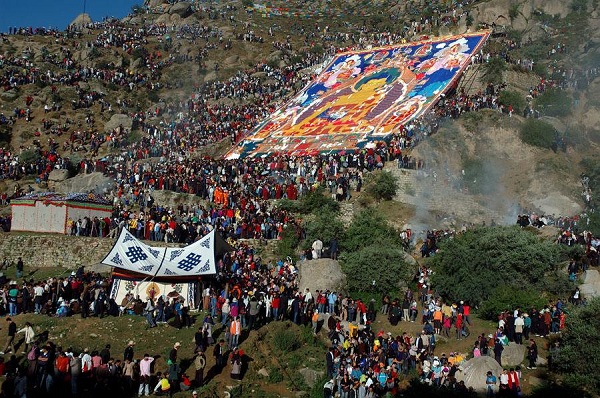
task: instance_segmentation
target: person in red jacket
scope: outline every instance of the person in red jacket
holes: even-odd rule
[[[514,368],[510,368],[509,372],[508,373],[508,380],[509,388],[512,393],[513,396],[518,396],[518,392],[520,391],[520,385],[519,374]]]

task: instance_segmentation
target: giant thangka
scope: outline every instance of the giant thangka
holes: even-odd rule
[[[216,263],[215,256],[217,239],[215,230],[192,244],[182,248],[151,247],[138,240],[124,228],[112,249],[104,259],[103,264],[133,272],[154,277],[199,276],[216,274]]]
[[[350,52],[336,55],[317,77],[289,102],[268,117],[227,154],[227,158],[264,156],[279,152],[301,155],[371,148],[379,142],[387,142],[406,125],[423,114],[434,105],[443,94],[456,83],[474,55],[480,50],[489,35],[487,31],[433,39],[387,47]]]

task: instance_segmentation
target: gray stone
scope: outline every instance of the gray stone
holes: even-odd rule
[[[547,359],[540,356],[538,356],[535,363],[538,366],[547,366],[547,362],[548,363]]]
[[[213,81],[217,79],[217,73],[214,71],[210,71],[212,72],[207,73],[205,77],[204,76],[204,81],[207,82]]]
[[[308,368],[303,368],[298,371],[304,378],[306,383],[309,387],[312,387],[320,378],[324,373],[324,372]]]
[[[48,179],[55,182],[60,182],[64,181],[69,178],[69,171],[65,169],[55,169],[50,172]]]
[[[129,131],[131,131],[132,126],[133,122],[131,116],[124,114],[114,114],[109,121],[105,123],[104,130],[106,132],[112,132],[120,126]]]
[[[267,369],[263,367],[256,373],[261,376],[267,378],[269,377],[269,373]]]
[[[181,2],[174,4],[169,10],[169,14],[172,14],[180,16],[181,18],[185,18],[193,13],[193,11],[189,2]]]
[[[224,63],[227,65],[232,65],[236,64],[239,60],[239,56],[237,55],[232,55],[228,57],[224,60]]]
[[[526,348],[524,345],[514,344],[516,343],[510,343],[509,345],[505,346],[502,355],[502,362],[503,366],[509,366],[513,367],[521,364],[525,358]]]
[[[600,296],[600,273],[596,270],[587,270],[584,277],[584,283],[579,286],[580,292],[582,296],[588,299],[595,297]]]
[[[12,89],[11,90],[5,91],[1,93],[0,94],[0,98],[3,100],[7,101],[11,101],[15,100],[18,96],[18,94],[16,90]]]
[[[460,370],[456,375],[457,381],[463,381],[468,388],[472,388],[476,392],[485,392],[487,388],[486,381],[486,375],[488,371],[492,371],[492,373],[498,377],[502,372],[502,368],[492,357],[486,356],[473,358],[465,362],[460,366]]]
[[[300,278],[299,282],[299,286],[302,291],[308,287],[311,291],[318,290],[342,291],[345,285],[346,275],[342,272],[341,267],[338,261],[327,258],[312,260],[304,260],[297,263]]]

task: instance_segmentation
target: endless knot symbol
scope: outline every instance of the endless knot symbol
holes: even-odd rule
[[[125,252],[125,253],[132,263],[137,263],[135,262],[146,260],[148,257],[140,247],[136,246],[130,246],[127,252]]]
[[[194,268],[201,262],[201,255],[195,254],[196,253],[191,253],[187,255],[187,257],[182,260],[178,262],[178,264],[177,268],[181,269],[187,272],[191,271]]]

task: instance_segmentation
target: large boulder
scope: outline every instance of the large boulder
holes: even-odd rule
[[[457,381],[463,381],[468,388],[472,388],[476,392],[484,392],[487,390],[486,379],[487,372],[490,371],[498,377],[502,373],[503,369],[492,357],[486,356],[482,356],[473,358],[462,364],[460,368],[462,370],[456,373]]]
[[[514,343],[512,343],[504,347],[502,354],[502,362],[503,366],[515,367],[519,365],[523,362],[526,353],[526,349],[525,345],[521,345]]]
[[[172,14],[180,16],[181,18],[185,18],[193,13],[193,11],[190,3],[188,2],[179,2],[175,4],[169,9],[169,14]]]
[[[582,296],[588,299],[595,297],[600,296],[600,273],[596,270],[587,270],[585,274],[583,284],[579,285],[580,292]]]
[[[91,17],[86,13],[81,13],[68,25],[78,27],[83,27],[88,25],[93,22],[92,21]]]
[[[300,278],[299,285],[301,291],[308,287],[313,292],[319,290],[341,291],[345,285],[346,277],[342,270],[338,261],[327,258],[312,260],[305,260],[298,262],[299,274]]]
[[[105,132],[109,132],[113,131],[120,126],[129,131],[131,131],[132,126],[133,122],[131,117],[125,114],[114,114],[109,121],[105,123],[104,130]]]
[[[98,194],[105,194],[110,192],[114,187],[114,180],[103,175],[103,173],[97,172],[87,174],[80,174],[74,177],[65,180],[61,182],[56,182],[55,190],[58,192],[94,192]]]
[[[312,369],[306,367],[301,369],[298,372],[303,376],[306,383],[309,387],[311,387],[320,379],[323,374],[323,372]]]
[[[50,172],[50,173],[48,177],[49,180],[55,182],[60,182],[64,181],[69,178],[69,171],[65,169],[55,169]]]

